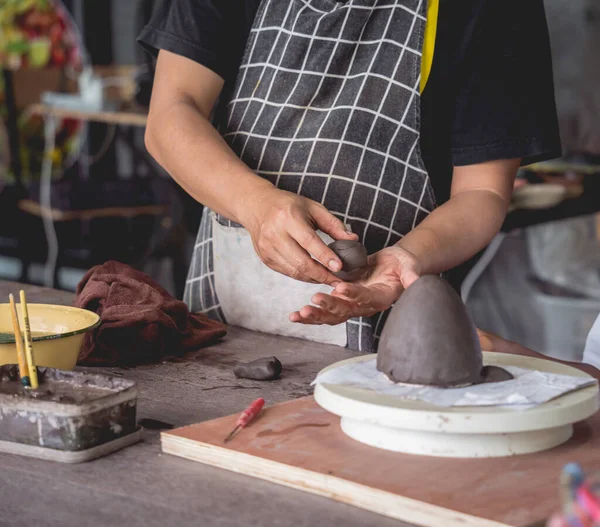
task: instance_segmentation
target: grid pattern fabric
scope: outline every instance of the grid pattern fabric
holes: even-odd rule
[[[247,166],[282,189],[302,195],[322,204],[357,233],[370,254],[394,243],[420,223],[435,206],[435,199],[419,148],[420,79],[421,55],[426,17],[426,0],[350,0],[342,3],[332,0],[263,0],[252,28],[234,91],[225,118],[217,126],[232,149]],[[205,210],[187,283],[186,300],[191,309],[225,321],[215,293],[212,265],[210,211]],[[368,319],[352,319],[347,324],[349,347],[366,352],[374,351],[387,313]],[[217,215],[218,221],[229,226],[237,225]]]

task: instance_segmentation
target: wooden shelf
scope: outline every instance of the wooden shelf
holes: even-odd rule
[[[159,205],[154,205],[131,207],[111,207],[96,209],[65,211],[54,209],[49,210],[43,207],[38,203],[32,200],[21,200],[18,205],[19,209],[30,214],[41,217],[49,215],[53,221],[57,222],[79,220],[89,220],[104,217],[125,217],[148,216],[160,216],[165,215],[168,211],[167,207]]]
[[[147,123],[148,114],[146,110],[139,108],[126,108],[116,111],[83,111],[60,108],[44,104],[38,103],[30,106],[30,110],[32,113],[44,116],[53,116],[58,118],[79,120],[92,122],[139,127],[145,127]]]

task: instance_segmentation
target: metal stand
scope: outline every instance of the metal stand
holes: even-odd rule
[[[5,97],[8,116],[7,121],[10,154],[11,156],[11,168],[16,182],[19,186],[21,184],[22,168],[20,154],[20,136],[17,121],[17,109],[14,91],[13,76],[12,70],[2,69],[5,91]]]

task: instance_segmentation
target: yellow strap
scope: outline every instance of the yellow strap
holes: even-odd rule
[[[422,62],[420,86],[420,92],[423,93],[430,74],[433,60],[436,36],[439,7],[439,0],[428,0],[427,18],[422,55]]]

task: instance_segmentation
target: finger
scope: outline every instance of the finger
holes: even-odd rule
[[[317,315],[318,308],[317,310],[316,308],[314,313],[312,310],[314,306],[305,306],[299,311],[293,312],[289,317],[291,322],[316,325],[321,325],[322,323]]]
[[[323,325],[323,323],[319,321],[305,318],[298,316],[298,320],[293,320],[291,321],[298,324],[309,325]],[[331,324],[334,325],[338,325],[336,324]]]
[[[320,283],[309,276],[299,271],[288,261],[288,256],[276,250],[271,255],[266,265],[273,270],[279,273],[299,281],[315,284]]]
[[[344,315],[336,315],[323,310],[317,310],[312,306],[305,306],[302,310],[292,313],[289,318],[290,322],[312,325],[321,325],[325,324],[330,325],[337,325],[346,322],[352,318],[369,317],[379,312],[375,309],[367,308],[357,308],[351,313]],[[307,309],[311,309],[311,311],[307,313]]]
[[[290,322],[297,323],[298,323],[302,320],[302,316],[300,315],[298,311],[291,313],[289,317]]]
[[[344,299],[321,293],[319,293],[313,296],[312,301],[315,305],[321,308],[321,309],[337,316],[349,315],[358,307],[356,303],[351,303]]]
[[[280,237],[266,245],[261,246],[253,243],[256,252],[267,267],[279,273],[299,281],[316,284],[321,282],[303,272],[294,265],[290,260],[290,254],[293,254],[290,249],[300,251],[296,258],[298,258],[305,255],[292,238],[286,236],[285,238]],[[313,259],[306,255],[309,262],[314,263]],[[330,283],[337,283],[340,279],[336,279]],[[320,267],[327,273],[326,268]]]
[[[404,288],[407,289],[411,285],[420,277],[418,273],[412,269],[404,269],[402,274],[401,281]]]
[[[296,276],[303,276],[308,278],[317,283],[330,285],[339,283],[339,278],[335,277],[329,270],[311,257],[295,239],[291,238],[287,238],[279,249],[280,254],[293,269],[293,271],[287,275],[296,278]]]
[[[313,306],[305,306],[299,311],[295,312],[290,315],[290,320],[293,322],[312,325],[337,325],[346,321],[351,317],[345,316],[343,317],[334,315]]]
[[[365,307],[353,306],[343,314],[337,315],[326,310],[326,309],[309,305],[302,308],[298,313],[303,318],[308,319],[315,323],[322,323],[332,325],[338,324],[346,321],[352,318],[364,317],[371,316],[379,311],[369,306]]]
[[[343,222],[337,218],[323,206],[315,202],[313,202],[309,210],[312,217],[316,223],[317,227],[323,232],[331,236],[335,240],[343,239],[348,240],[358,240],[358,235],[347,230]]]
[[[328,247],[327,245],[309,225],[302,225],[290,231],[290,235],[294,238],[298,245],[329,269],[334,272],[342,270],[342,263],[340,259],[333,250]]]
[[[293,312],[289,318],[291,322],[296,323],[307,325],[324,325],[321,321],[312,316],[303,317],[299,312]]]
[[[337,293],[348,300],[360,304],[369,304],[373,302],[373,292],[372,288],[368,288],[360,285],[345,282],[336,286],[335,291]]]
[[[332,295],[338,296],[356,304],[361,307],[371,308],[377,312],[388,308],[393,302],[395,298],[394,293],[391,288],[383,285],[373,285],[366,287],[357,284],[343,283],[338,285]]]

